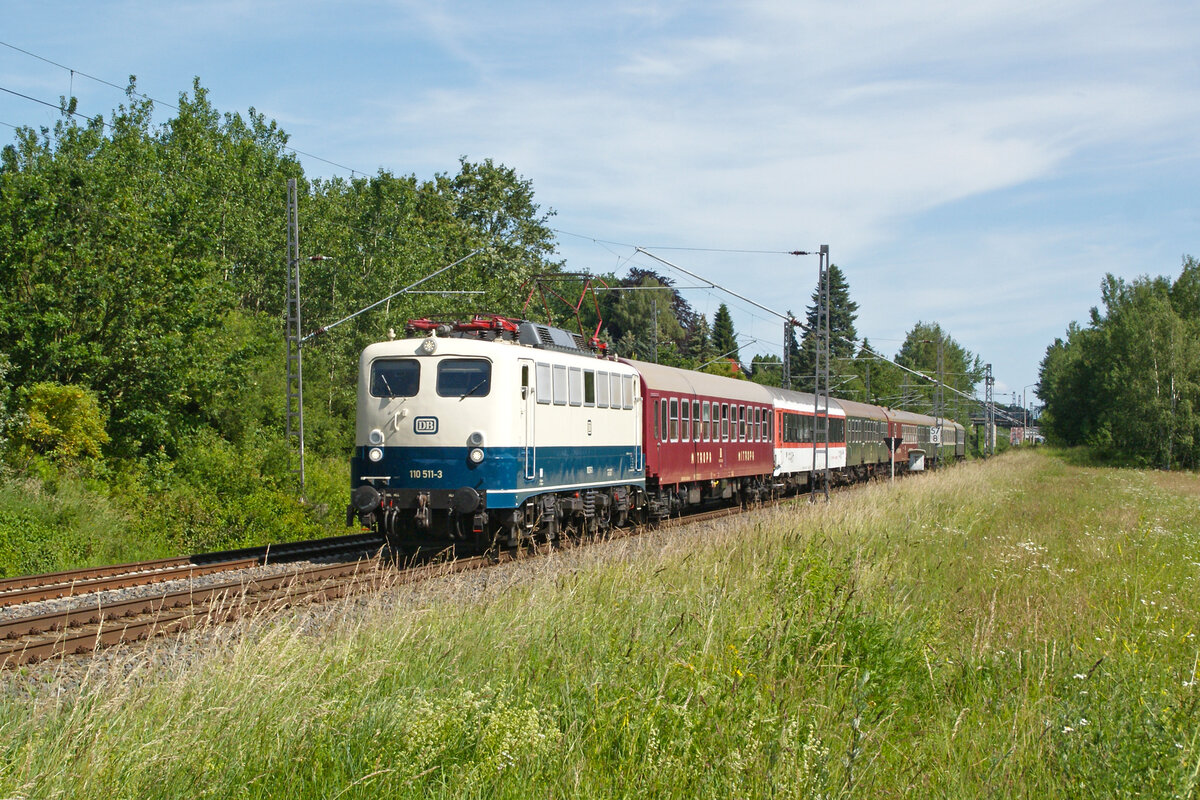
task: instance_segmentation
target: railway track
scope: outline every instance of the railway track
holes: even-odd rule
[[[73,597],[80,601],[67,608],[24,614],[0,621],[0,670],[51,658],[92,652],[98,649],[184,631],[200,625],[228,623],[248,614],[276,610],[305,602],[323,602],[381,586],[413,583],[433,577],[489,567],[522,557],[525,551],[495,553],[429,561],[397,569],[394,560],[380,555],[384,540],[370,533],[267,548],[258,548],[34,576],[0,582],[0,607],[38,599]],[[329,564],[300,567],[275,575],[247,577],[205,585],[168,589],[129,599],[108,599],[105,590],[187,579],[223,572],[243,571],[268,564],[363,551],[374,548],[377,555]],[[741,507],[730,507],[664,520],[652,528],[658,530],[744,514]],[[534,547],[534,553],[585,545],[595,539],[612,540],[636,535],[646,528],[618,528],[591,539],[562,539],[553,546]],[[796,500],[791,498],[762,504],[758,509]]]
[[[82,595],[112,589],[127,588],[224,572],[235,571],[268,564],[332,555],[342,552],[383,546],[383,538],[362,534],[257,548],[251,548],[109,566],[87,568],[0,580],[0,607]]]
[[[380,550],[384,540],[370,533],[276,546],[209,553],[186,558],[168,559],[23,577],[0,582],[0,607],[5,607],[5,618],[0,620],[0,669],[182,630],[205,621],[228,621],[251,609],[259,609],[272,603],[286,604],[301,595],[334,591],[337,583],[359,583],[377,559],[361,559],[361,553]],[[274,575],[247,576],[246,570],[317,558],[341,559],[339,563],[283,570]],[[173,585],[135,597],[114,597],[114,591],[167,582]],[[223,572],[244,574],[238,579],[198,586],[194,579]],[[59,600],[55,608],[44,610],[45,600]]]

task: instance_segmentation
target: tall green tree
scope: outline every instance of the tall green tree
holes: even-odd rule
[[[854,323],[857,318],[858,304],[851,299],[849,285],[843,272],[835,263],[829,266],[829,319],[831,366],[838,364],[838,360],[852,358],[856,352],[857,332]],[[815,384],[816,364],[817,332],[821,287],[814,288],[811,305],[807,308],[804,323],[804,332],[793,367],[793,386],[811,391]]]
[[[109,429],[118,450],[131,453],[172,446],[178,436],[207,422],[207,412],[197,401],[228,376],[229,360],[239,356],[211,348],[228,315],[254,296],[257,277],[269,265],[277,275],[282,237],[268,257],[266,239],[253,227],[254,209],[281,206],[284,179],[300,172],[293,159],[283,154],[281,136],[256,116],[248,123],[235,115],[221,119],[198,86],[192,98],[182,97],[178,116],[167,126],[152,125],[152,104],[138,97],[131,83],[129,104],[121,106],[107,123],[99,118],[81,124],[68,116],[49,131],[20,130],[0,161],[0,349],[10,353],[16,381],[87,385],[95,389],[109,412]]]
[[[974,389],[983,376],[983,365],[980,358],[966,350],[936,323],[918,322],[908,333],[895,359],[896,363],[936,380],[938,376],[938,352],[941,347],[943,359],[943,386],[943,412],[944,416],[957,418],[964,423],[970,408],[960,405],[960,411],[955,413],[956,398],[974,393]],[[935,382],[904,374],[901,407],[927,414],[934,411]]]
[[[616,344],[619,352],[634,358],[662,363],[678,364],[681,357],[681,344],[685,339],[685,332],[674,315],[672,290],[658,277],[647,272],[632,274],[622,284],[626,291],[606,292],[605,321],[610,336]]]
[[[282,315],[284,275],[286,187],[289,177],[299,182],[302,255],[328,256],[332,260],[303,264],[303,318],[311,331],[389,295],[476,249],[480,253],[423,288],[448,292],[483,289],[485,295],[469,304],[461,295],[405,295],[305,346],[306,432],[310,449],[340,452],[352,431],[355,375],[360,348],[417,315],[481,312],[520,313],[521,287],[531,276],[559,269],[549,215],[535,203],[531,184],[505,165],[460,161],[458,173],[420,180],[383,171],[372,177],[307,182],[280,129],[252,109],[247,116],[217,112],[200,83],[179,98],[179,112],[164,124],[153,123],[153,105],[140,97],[131,81],[128,100],[107,119],[78,122],[69,113],[51,130],[20,129],[0,157],[0,351],[11,358],[11,382],[77,384],[94,390],[106,415],[114,453],[129,455],[176,451],[178,442],[207,427],[234,441],[281,422]]]
[[[1196,414],[1200,399],[1200,311],[1196,307],[1199,271],[1195,259],[1185,258],[1180,277],[1173,282],[1166,277],[1141,277],[1130,283],[1108,274],[1101,285],[1102,308],[1092,308],[1088,328],[1071,324],[1066,337],[1051,344],[1041,365],[1039,395],[1046,405],[1041,422],[1051,439],[1068,444],[1090,444],[1119,459],[1166,468],[1200,463],[1200,415]]]
[[[736,333],[731,314],[726,304],[721,303],[714,315],[712,327],[712,345],[717,358],[737,360],[739,348],[736,339]]]
[[[783,378],[782,359],[774,354],[761,354],[754,357],[749,377],[753,382],[763,385],[777,387],[781,387]]]

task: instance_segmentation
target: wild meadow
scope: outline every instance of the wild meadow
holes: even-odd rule
[[[553,555],[486,573],[448,577],[177,644],[178,658],[130,652],[94,667],[80,685],[60,686],[64,670],[50,668],[0,676],[0,797],[864,797],[1196,797],[1200,789],[1200,640],[1200,476],[1073,465],[1054,451],[1020,451],[887,485],[882,483],[836,495],[830,505],[798,502],[736,518]]]

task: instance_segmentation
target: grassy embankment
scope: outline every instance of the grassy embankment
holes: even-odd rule
[[[7,698],[0,707],[0,796],[153,797],[609,797],[613,796],[958,797],[1196,796],[1200,755],[1197,668],[1200,479],[1196,476],[1079,468],[1049,453],[1024,451],[899,484],[874,486],[814,507],[801,505],[550,559],[486,578],[471,576],[355,606],[324,632],[282,621],[184,666],[87,680],[80,695]]]
[[[294,475],[288,469],[288,450],[284,443],[264,438],[262,446],[237,448],[213,436],[197,438],[174,462],[165,458],[101,462],[87,466],[60,466],[42,459],[17,472],[0,469],[0,578],[338,535],[354,532],[346,527],[344,511],[348,492],[349,459],[311,456],[307,459],[308,505],[298,501]]]

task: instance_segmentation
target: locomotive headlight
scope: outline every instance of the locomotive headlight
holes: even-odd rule
[[[469,451],[469,459],[472,463],[477,464],[481,463],[484,459],[484,451],[480,448],[476,447]]]
[[[373,462],[378,462],[382,459],[383,455],[382,449],[378,447],[372,447],[368,453],[369,460]]]
[[[421,343],[421,349],[425,354],[430,355],[434,354],[437,348],[437,341],[432,337],[428,337]]]
[[[368,436],[370,444],[375,445],[382,445],[384,442],[384,434],[382,430],[377,428],[378,429],[373,429],[369,432]]]
[[[481,447],[484,443],[484,435],[482,431],[476,431],[468,436],[468,444],[473,447]]]

